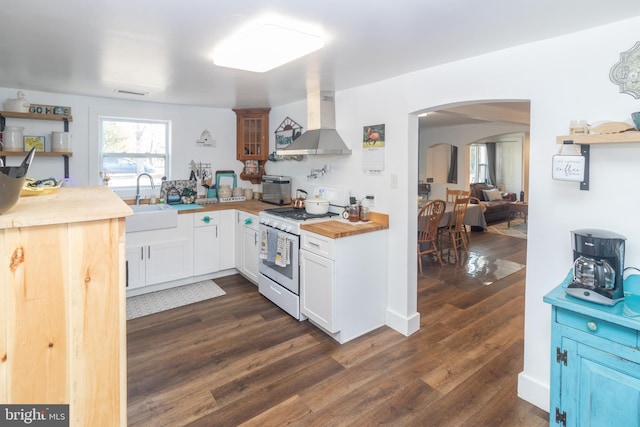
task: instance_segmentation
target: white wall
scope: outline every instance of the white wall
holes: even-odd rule
[[[375,191],[376,210],[390,214],[387,324],[406,335],[418,330],[416,237],[418,122],[415,112],[467,101],[519,99],[531,101],[529,202],[530,208],[526,288],[524,369],[519,378],[519,396],[548,410],[550,310],[541,298],[565,277],[572,263],[570,230],[582,228],[605,228],[627,236],[626,266],[640,265],[640,228],[634,226],[639,203],[633,196],[640,177],[640,144],[612,144],[591,146],[591,191],[580,191],[577,183],[553,181],[551,177],[551,156],[557,152],[555,137],[567,133],[571,119],[624,121],[640,108],[639,101],[618,91],[608,78],[610,67],[618,61],[620,52],[628,49],[636,42],[640,16],[619,23],[473,58],[401,76],[373,84],[336,93],[337,130],[354,152],[351,156],[306,158],[300,162],[290,161],[268,162],[267,173],[294,176],[294,188],[311,188],[314,184],[347,186],[358,198]],[[95,182],[97,171],[89,169],[90,151],[87,145],[94,144],[89,128],[89,111],[94,108],[157,108],[175,120],[173,168],[177,178],[188,176],[186,163],[195,156],[213,162],[217,169],[231,168],[239,172],[241,165],[235,159],[235,120],[232,111],[115,101],[26,91],[29,98],[36,103],[73,106],[74,155],[71,166],[72,174],[80,184]],[[386,123],[385,173],[378,177],[362,173],[362,126]],[[270,123],[271,133],[287,115],[306,128],[306,102],[301,101],[272,109]],[[193,142],[208,127],[219,146],[207,154],[196,151]],[[330,164],[330,172],[314,181],[306,181],[309,170]],[[57,164],[51,173],[38,166],[34,173],[38,177],[60,172]],[[0,97],[14,97],[15,90],[0,89]]]

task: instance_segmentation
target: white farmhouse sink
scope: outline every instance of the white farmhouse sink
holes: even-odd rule
[[[126,232],[134,232],[158,229],[177,227],[178,219],[178,211],[174,209],[169,205],[163,204],[145,204],[143,205],[131,205],[130,208],[134,211],[133,215],[126,217]]]

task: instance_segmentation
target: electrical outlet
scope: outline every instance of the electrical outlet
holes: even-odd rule
[[[366,199],[369,207],[375,207],[375,196],[374,194],[370,194],[366,196]]]

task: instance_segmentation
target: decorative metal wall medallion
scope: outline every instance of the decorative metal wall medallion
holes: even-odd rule
[[[637,42],[631,49],[620,54],[621,60],[612,67],[610,71],[610,80],[615,84],[619,86],[620,93],[625,93],[630,95],[637,99],[640,98],[640,42]]]

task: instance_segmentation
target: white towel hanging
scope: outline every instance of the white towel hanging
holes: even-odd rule
[[[268,236],[267,229],[262,229],[261,232],[261,238],[260,249],[259,258],[262,259],[267,259],[268,257]]]

